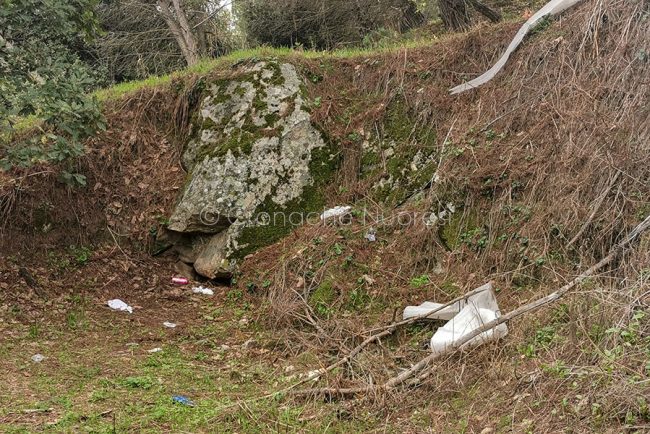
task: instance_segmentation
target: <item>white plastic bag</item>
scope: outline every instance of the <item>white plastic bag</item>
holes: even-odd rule
[[[114,310],[121,311],[125,311],[129,313],[133,313],[133,308],[123,301],[119,299],[112,299],[114,300],[109,300],[107,303],[110,308]]]
[[[210,296],[214,295],[214,291],[212,289],[201,286],[197,287],[192,288],[193,293],[205,295],[209,295]]]

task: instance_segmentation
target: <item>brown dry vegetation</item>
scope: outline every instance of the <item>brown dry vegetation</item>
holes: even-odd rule
[[[446,37],[430,46],[344,59],[289,56],[313,80],[307,91],[321,101],[312,118],[329,137],[342,145],[343,166],[328,194],[330,204],[355,203],[355,218],[350,226],[301,227],[285,239],[246,258],[234,285],[257,310],[257,322],[272,331],[272,352],[279,359],[308,370],[327,366],[354,348],[371,329],[390,323],[405,305],[429,300],[446,301],[491,279],[504,312],[557,288],[606,255],[610,248],[650,212],[650,4],[646,1],[590,0],[531,36],[492,84],[453,98],[446,89],[485,70],[496,60],[519,26],[511,23],[478,27],[467,33]],[[404,431],[479,432],[488,426],[496,431],[571,432],[642,430],[650,425],[650,240],[647,235],[629,253],[556,305],[510,323],[510,334],[500,346],[490,345],[438,362],[419,386],[340,402],[336,410],[343,420],[375,411]],[[149,268],[156,263],[146,253],[154,233],[169,212],[185,176],[179,161],[182,134],[193,105],[197,76],[162,87],[143,90],[106,106],[111,128],[89,144],[89,154],[76,164],[88,177],[88,188],[74,191],[57,183],[53,169],[39,168],[4,181],[1,201],[4,225],[1,248],[48,280],[66,279],[37,269],[45,258],[28,249],[56,250],[71,245],[106,245],[111,254],[122,255],[115,244]],[[432,129],[435,133],[439,180],[396,208],[371,200],[370,180],[359,177],[360,139],[384,133],[388,108],[398,100],[406,105],[412,130]],[[354,386],[380,383],[428,354],[421,344],[432,336],[431,323],[404,328],[319,381],[318,386]],[[418,221],[402,226],[394,220],[364,223],[363,214],[438,211],[450,201],[457,206],[456,218],[435,230]],[[2,264],[3,298],[20,301],[21,283],[18,267]],[[369,244],[363,237],[371,226],[378,230],[378,242]]]

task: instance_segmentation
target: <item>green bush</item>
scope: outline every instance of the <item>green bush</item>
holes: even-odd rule
[[[83,154],[83,140],[105,126],[97,101],[87,94],[94,84],[93,72],[78,58],[78,48],[96,36],[97,22],[94,12],[97,0],[0,0],[0,137],[3,143],[3,148],[0,154],[0,168],[7,170],[14,166],[26,167],[42,162],[60,162]],[[32,119],[35,130],[29,134],[18,134],[17,123],[25,123],[25,119]],[[68,179],[72,182],[83,180],[73,176]]]

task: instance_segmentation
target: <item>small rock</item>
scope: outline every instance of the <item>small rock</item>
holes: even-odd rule
[[[185,276],[192,276],[194,273],[194,268],[190,265],[180,260],[176,262],[174,266],[174,270],[180,275]]]

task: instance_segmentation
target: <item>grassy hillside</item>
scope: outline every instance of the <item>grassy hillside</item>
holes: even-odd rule
[[[3,385],[0,422],[6,430],[201,432],[327,431],[464,432],[642,432],[650,423],[648,401],[650,382],[650,238],[645,234],[631,249],[557,303],[511,322],[506,339],[437,361],[418,381],[390,391],[344,396],[298,395],[303,388],[352,388],[383,383],[430,353],[424,346],[440,323],[419,323],[400,328],[319,379],[300,383],[306,373],[337,362],[377,329],[394,322],[405,306],[429,300],[444,302],[486,282],[493,281],[502,312],[509,312],[558,288],[607,255],[613,245],[650,213],[650,129],[647,1],[586,2],[533,33],[492,84],[453,98],[447,89],[483,72],[496,60],[519,27],[517,22],[478,27],[470,32],[376,50],[317,53],[262,49],[233,55],[172,76],[125,84],[99,92],[110,128],[88,143],[88,154],[74,164],[89,179],[85,188],[69,189],[48,166],[3,175],[0,203],[3,227],[0,266]],[[168,284],[177,267],[174,255],[149,256],[186,179],[180,158],[204,83],[233,76],[237,66],[275,57],[294,64],[305,79],[313,121],[340,154],[340,170],[324,194],[328,206],[352,205],[352,224],[340,226],[304,225],[276,244],[247,256],[229,286],[219,286],[214,297],[197,296]],[[127,299],[136,309],[133,315],[110,312],[103,306],[108,298]],[[176,393],[192,397],[197,407],[183,407],[170,401]],[[38,351],[48,357],[38,365],[28,359]],[[179,323],[175,330],[162,327],[164,320]],[[369,230],[376,234],[376,242],[366,240]]]

